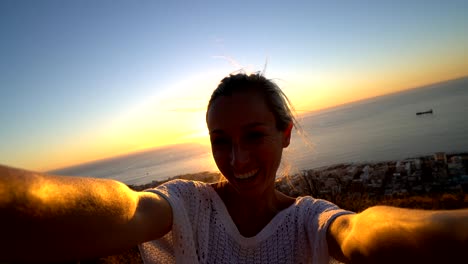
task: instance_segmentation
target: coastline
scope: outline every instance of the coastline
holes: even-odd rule
[[[330,201],[347,210],[360,211],[372,205],[383,204],[406,207],[416,207],[424,209],[447,209],[457,207],[468,207],[468,152],[454,153],[437,152],[432,155],[409,158],[402,160],[371,162],[341,163],[304,170],[296,174],[277,177],[275,184],[278,190],[292,197],[304,196],[308,195]],[[141,185],[127,185],[132,189],[138,191],[156,187],[165,182],[176,179],[196,180],[211,183],[222,180],[221,172],[201,172],[174,176],[162,181],[154,181]],[[445,204],[440,202],[444,194],[448,200],[456,200]],[[416,196],[420,203],[410,200]]]

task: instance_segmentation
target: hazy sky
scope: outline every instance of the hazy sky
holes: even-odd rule
[[[224,76],[241,69],[250,72],[263,70],[267,61],[266,76],[276,79],[299,111],[313,110],[435,82],[468,75],[468,1],[388,1],[384,4],[377,1],[119,1],[15,1],[1,0],[0,8],[0,163],[29,169],[46,170],[157,146],[206,139],[204,112],[210,93]]]

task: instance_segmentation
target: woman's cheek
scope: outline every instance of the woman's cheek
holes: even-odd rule
[[[219,150],[220,149],[216,150],[217,149],[213,150],[213,155],[214,159],[218,166],[219,166],[227,162],[228,156],[226,152],[227,151]]]

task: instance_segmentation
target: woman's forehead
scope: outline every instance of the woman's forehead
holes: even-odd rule
[[[221,129],[241,128],[261,124],[266,126],[275,125],[275,120],[273,114],[269,109],[264,99],[257,93],[239,93],[229,96],[221,96],[214,101],[207,113],[207,122],[209,131]]]

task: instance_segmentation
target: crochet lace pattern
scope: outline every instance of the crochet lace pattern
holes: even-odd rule
[[[173,223],[172,230],[162,238],[144,243],[139,246],[144,263],[253,263],[266,263],[270,264],[281,263],[329,263],[334,260],[329,257],[326,236],[327,227],[336,216],[353,212],[346,211],[327,201],[306,196],[297,198],[294,204],[278,213],[255,237],[245,237],[241,235],[231,218],[223,202],[216,192],[209,184],[197,181],[173,180],[148,191],[159,194],[169,201],[173,212]]]

